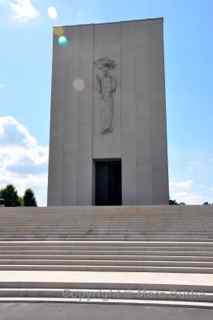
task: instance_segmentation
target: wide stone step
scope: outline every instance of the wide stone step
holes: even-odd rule
[[[14,220],[14,225],[5,224],[1,223],[1,229],[2,233],[5,229],[12,230],[17,228],[17,231],[37,229],[37,228],[41,227],[41,230],[47,230],[51,231],[58,227],[62,230],[66,231],[69,230],[78,231],[84,229],[92,228],[97,228],[101,230],[105,230],[109,228],[115,231],[118,230],[124,230],[129,227],[136,229],[142,229],[147,232],[158,231],[160,232],[164,230],[171,233],[173,230],[179,232],[189,231],[202,232],[206,230],[211,230],[212,224],[211,222],[208,226],[206,225],[204,230],[201,227],[200,221],[197,223],[192,220],[193,223],[190,228],[190,223],[183,226],[175,221],[171,223],[172,222],[162,223],[158,223],[155,225],[147,225],[147,223],[143,223],[137,222],[133,223],[133,221],[127,221],[126,223],[118,222],[116,224],[108,222],[107,225],[101,222],[97,222],[85,224],[81,224],[77,225],[73,222],[69,225],[64,226],[56,223],[57,224],[51,225],[46,224],[41,220],[38,224],[38,220],[33,225],[33,220],[29,226],[23,225],[18,226]],[[172,228],[165,230],[166,225]]]
[[[172,250],[181,249],[188,250],[205,249],[212,250],[213,246],[207,242],[192,242],[177,242],[174,244],[169,243],[168,241],[163,244],[162,241],[155,241],[157,242],[152,244],[146,243],[136,243],[133,241],[117,241],[109,242],[105,241],[101,243],[102,242],[86,241],[77,242],[71,241],[60,241],[56,242],[52,241],[19,241],[18,242],[14,241],[9,242],[5,240],[5,243],[1,242],[0,249],[7,249],[9,250],[14,248],[21,249],[41,249],[45,248],[50,249],[70,249],[74,248],[79,249],[102,249],[100,248],[109,249],[115,249],[119,248],[123,249],[130,248],[128,249],[134,248],[139,250],[142,249],[160,249],[158,250],[165,249]]]
[[[118,227],[114,228],[109,225],[108,227],[104,228],[99,228],[97,225],[91,228],[89,227],[82,228],[84,227],[79,228],[78,230],[70,228],[65,229],[55,228],[40,229],[40,227],[39,226],[31,229],[29,228],[17,230],[16,227],[12,228],[7,228],[5,227],[0,233],[4,234],[8,232],[14,233],[13,232],[21,233],[22,232],[26,232],[26,234],[32,231],[37,232],[42,232],[47,233],[45,232],[55,233],[57,230],[63,233],[74,232],[72,233],[76,234],[84,232],[110,232],[114,233],[121,232],[125,232],[125,231],[129,232],[133,230],[137,232],[142,232],[145,234],[160,234],[164,233],[169,235],[174,233],[177,234],[186,234],[184,233],[194,234],[194,233],[198,235],[200,234],[204,234],[207,232],[212,232],[211,228],[204,230],[198,230],[190,228],[189,230],[185,229],[181,228],[183,229],[178,230],[178,228],[174,228],[174,230],[167,231],[162,228],[162,231],[158,226],[158,229],[148,230],[145,228],[139,226],[135,227],[130,225],[125,227],[126,228]]]
[[[167,225],[174,226],[174,223],[176,223],[178,228],[181,228],[181,222],[176,220],[172,221],[168,220],[164,222],[160,221],[155,225],[153,225],[144,221],[135,221],[131,217],[131,220],[112,222],[114,221],[93,221],[89,220],[88,222],[83,221],[83,217],[81,222],[77,223],[74,221],[69,222],[65,225],[58,221],[54,224],[50,224],[44,221],[38,219],[34,221],[32,221],[28,224],[24,223],[19,225],[19,221],[13,221],[13,223],[7,223],[2,222],[1,228],[4,226],[9,228],[13,228],[17,225],[17,228],[26,228],[26,229],[34,227],[38,227],[39,225],[44,229],[49,228],[53,228],[57,226],[63,229],[68,229],[72,228],[77,230],[82,227],[84,228],[98,226],[103,229],[109,226],[111,226],[115,229],[120,227],[124,228],[128,225],[135,227],[139,226],[144,227],[151,231],[156,229],[159,227],[164,227]],[[201,221],[194,221],[192,218],[193,223],[192,227],[199,232],[199,226],[201,226]],[[190,228],[190,220],[188,224],[187,222],[182,228],[184,230]],[[213,221],[209,220],[210,226],[213,224]],[[206,225],[207,230],[210,227]]]
[[[5,229],[1,231],[0,230],[1,234],[5,234],[9,231],[12,235],[15,231],[17,234],[25,232],[24,233],[28,234],[31,232],[40,233],[40,232],[45,234],[47,232],[51,234],[55,234],[58,230],[62,234],[66,234],[70,232],[74,234],[79,234],[87,232],[91,233],[92,232],[112,233],[113,234],[125,232],[130,232],[133,230],[136,232],[140,232],[147,235],[159,234],[161,235],[164,233],[170,235],[174,233],[177,234],[194,234],[199,235],[199,234],[203,235],[207,232],[211,232],[213,230],[198,231],[200,230],[179,230],[178,232],[177,228],[169,232],[164,230],[157,230],[147,231],[146,229],[140,228],[139,227],[135,228],[131,226],[127,226],[126,228],[111,228],[111,227],[103,229],[104,228],[100,228],[96,227],[89,229],[91,228],[81,228],[78,230],[73,230],[72,228],[68,229],[53,228],[47,229],[40,229],[39,227],[31,229],[23,229],[17,230],[15,227],[10,229],[4,228]]]
[[[182,246],[178,247],[169,247],[163,246],[165,247],[152,246],[143,247],[137,246],[112,246],[114,247],[106,246],[85,246],[55,246],[57,247],[51,246],[45,246],[45,244],[42,246],[35,246],[31,248],[29,247],[31,246],[21,246],[0,247],[0,253],[19,251],[21,252],[40,251],[40,250],[45,251],[61,251],[59,250],[70,252],[78,250],[87,252],[88,251],[94,251],[101,252],[108,251],[117,252],[117,250],[122,251],[139,251],[137,252],[144,251],[144,252],[151,251],[165,251],[165,250],[169,252],[172,251],[176,252],[177,251],[183,251],[187,254],[191,252],[193,252],[208,251],[211,255],[213,252],[213,248],[211,247],[186,247]]]
[[[106,303],[112,302],[127,303],[132,303],[145,301],[149,304],[157,304],[161,302],[174,304],[180,302],[193,302],[195,306],[200,306],[199,302],[206,303],[206,306],[213,307],[213,292],[211,291],[207,293],[201,290],[200,291],[192,292],[188,289],[181,290],[181,286],[178,290],[173,290],[145,289],[141,288],[140,290],[108,289],[102,289],[100,290],[87,288],[83,289],[71,288],[62,289],[54,288],[19,288],[13,287],[15,288],[0,288],[0,301],[32,301],[33,298],[38,300],[33,301],[43,301],[45,300],[59,302],[59,301],[64,302],[91,303],[97,302]]]
[[[159,250],[159,249],[154,250],[150,249],[144,250],[137,249],[119,248],[111,250],[111,249],[93,249],[88,250],[76,248],[70,249],[60,249],[56,250],[53,248],[49,249],[42,248],[40,249],[32,250],[34,249],[19,250],[0,250],[0,254],[6,253],[9,254],[51,254],[49,253],[56,254],[71,254],[69,255],[78,254],[100,254],[107,255],[105,254],[117,255],[118,253],[122,254],[133,255],[154,255],[159,254],[164,255],[162,254],[169,255],[181,255],[185,256],[194,254],[198,256],[205,256],[203,255],[209,256],[213,256],[213,255],[212,251],[208,250],[203,250],[201,251],[197,250],[193,250],[189,251],[182,249],[184,250],[175,250],[169,249],[171,250],[163,249]]]
[[[120,266],[135,267],[142,266],[140,267],[147,266],[160,266],[158,267],[164,266],[169,268],[172,267],[186,267],[193,268],[197,267],[202,269],[205,268],[213,268],[213,262],[205,261],[184,261],[158,260],[145,261],[143,260],[121,260],[115,259],[111,260],[107,259],[95,260],[78,260],[72,259],[68,260],[68,259],[64,260],[58,259],[30,259],[24,258],[26,259],[0,259],[0,266],[7,265],[26,265],[24,266],[33,265],[53,265],[68,266],[68,265],[72,266],[76,265],[99,266],[110,266],[114,267]]]
[[[144,237],[155,238],[157,237],[162,238],[173,238],[180,237],[189,238],[191,237],[195,239],[213,237],[212,233],[208,232],[196,234],[196,233],[185,232],[179,233],[173,232],[175,233],[164,233],[166,232],[158,233],[159,232],[148,233],[141,231],[137,231],[129,229],[129,231],[122,231],[114,232],[108,231],[104,232],[97,230],[89,232],[87,231],[77,232],[79,233],[71,232],[62,232],[60,233],[56,231],[54,232],[43,232],[37,231],[33,232],[10,232],[0,233],[0,239],[9,238],[23,238],[27,237],[32,238],[46,237],[57,238],[76,238],[81,237],[85,238],[90,238],[105,236],[116,238],[128,236],[134,238],[132,237],[139,238],[146,238]]]
[[[85,241],[89,240],[96,241],[102,240],[107,241],[117,241],[121,240],[123,241],[127,240],[136,241],[150,240],[163,241],[202,241],[213,241],[213,235],[208,234],[204,235],[197,236],[193,235],[161,235],[163,236],[158,235],[154,235],[134,234],[130,234],[126,233],[113,235],[109,234],[101,234],[93,234],[87,235],[89,234],[75,235],[70,234],[64,235],[51,235],[47,234],[41,235],[43,234],[33,235],[10,235],[0,236],[0,241],[26,241],[39,240],[43,241],[47,240],[56,241],[62,240],[61,241],[67,240],[65,241],[78,241],[82,240]]]
[[[183,256],[187,256],[186,251],[182,250],[182,251],[178,250],[176,251],[170,250],[172,251],[166,250],[149,250],[145,251],[137,250],[124,250],[118,249],[113,252],[111,251],[113,250],[103,250],[105,251],[99,250],[85,250],[74,249],[70,250],[59,250],[57,251],[53,250],[52,253],[57,254],[70,254],[68,255],[83,254],[94,255],[98,253],[104,255],[114,254],[115,256],[119,254],[134,255],[160,255],[158,254],[172,256],[176,255]],[[21,250],[23,251],[19,251],[13,250],[15,251],[10,251],[10,254],[28,254],[26,253],[33,254],[50,254],[50,250],[45,250],[47,251],[40,249],[42,250],[30,251],[32,250],[27,251]],[[197,251],[196,254],[198,256],[213,256],[208,252],[210,251]],[[1,250],[0,253],[1,255]]]
[[[108,232],[104,233],[100,232],[91,233],[83,232],[80,234],[75,234],[69,233],[61,234],[57,233],[53,234],[49,233],[34,233],[24,234],[26,233],[19,234],[13,233],[0,234],[0,241],[5,241],[9,240],[14,239],[13,241],[21,241],[21,239],[27,239],[24,241],[31,241],[32,238],[38,241],[41,239],[41,241],[52,239],[52,241],[64,240],[69,241],[87,241],[92,240],[97,238],[97,241],[101,241],[103,236],[103,241],[117,241],[121,240],[142,241],[202,241],[213,241],[213,234],[207,232],[204,234],[198,234],[200,235],[186,233],[182,234],[164,234],[166,233],[158,234],[146,234],[142,232],[136,232],[132,231],[132,232],[113,233]]]
[[[171,255],[173,256],[163,255],[124,255],[126,254],[120,255],[108,255],[104,254],[94,255],[74,255],[66,254],[68,255],[59,254],[55,254],[55,253],[51,255],[47,253],[37,255],[31,254],[27,254],[23,255],[19,254],[11,254],[13,255],[5,254],[0,254],[0,261],[3,259],[13,260],[26,259],[34,260],[39,259],[46,260],[71,260],[69,259],[78,260],[113,260],[142,261],[182,261],[186,261],[191,262],[189,261],[201,262],[199,261],[213,262],[213,256],[185,256]]]
[[[168,246],[164,245],[160,246],[156,245],[157,246],[151,245],[146,246],[140,245],[142,246],[136,245],[115,245],[117,244],[111,245],[104,244],[102,245],[97,246],[95,241],[94,245],[90,245],[88,246],[84,245],[72,246],[46,246],[44,241],[44,244],[39,246],[20,246],[0,247],[0,250],[8,249],[9,250],[12,248],[23,249],[27,249],[25,250],[31,249],[33,250],[46,248],[51,250],[54,249],[70,250],[74,249],[85,250],[95,250],[93,249],[102,250],[118,250],[116,249],[123,250],[127,249],[132,250],[130,249],[137,250],[169,250],[167,251],[174,250],[194,251],[207,250],[212,251],[213,247],[204,244],[203,246],[201,245],[198,246],[194,245],[182,245]]]
[[[193,233],[198,234],[203,234],[206,232],[211,232],[213,225],[209,225],[209,226],[201,230],[200,225],[196,226],[184,226],[184,228],[180,226],[175,226],[175,224],[168,226],[170,230],[166,230],[165,226],[157,225],[157,228],[147,229],[147,226],[142,225],[138,224],[134,225],[132,224],[122,225],[118,223],[118,225],[114,226],[111,224],[107,225],[104,227],[97,224],[93,226],[83,226],[76,228],[73,226],[67,227],[47,226],[42,228],[38,225],[33,227],[23,227],[17,228],[16,224],[12,227],[4,226],[0,232],[3,234],[9,232],[13,233],[15,231],[19,233],[24,232],[28,233],[32,231],[34,232],[38,231],[43,232],[50,232],[55,233],[53,232],[59,231],[63,233],[71,232],[76,233],[87,232],[85,231],[92,232],[98,231],[101,232],[112,232],[112,233],[129,231],[133,230],[137,232],[143,232],[146,234],[155,234],[153,233],[161,234],[164,232],[167,234],[171,234],[174,232],[178,234],[186,233],[193,234]]]
[[[39,246],[40,247],[16,247],[18,246],[4,248],[4,247],[0,248],[0,253],[9,252],[23,252],[30,253],[28,252],[45,251],[56,252],[60,251],[70,253],[78,251],[81,252],[85,252],[96,251],[100,253],[109,251],[113,253],[117,253],[118,251],[123,252],[127,252],[125,251],[132,252],[145,253],[150,252],[158,252],[156,251],[163,252],[183,252],[186,254],[188,254],[192,252],[195,253],[206,252],[210,254],[212,254],[213,253],[213,249],[211,248],[202,247],[198,248],[192,247],[193,248],[187,247],[173,247],[175,248],[169,247],[143,247],[139,247],[129,246],[125,247],[121,246],[121,247],[117,246],[111,247],[100,247],[102,246],[94,247],[96,246],[84,247],[76,246],[70,247],[47,247],[44,245],[43,247]]]
[[[44,271],[88,271],[103,272],[101,271],[110,272],[149,272],[172,273],[186,273],[213,274],[213,267],[196,267],[188,266],[190,267],[174,266],[154,266],[151,264],[147,266],[129,266],[115,265],[111,266],[103,265],[105,266],[95,265],[94,266],[88,265],[52,265],[44,264],[36,265],[32,264],[28,265],[22,264],[16,265],[7,264],[3,265],[0,265],[0,270],[9,271],[39,271],[37,270]]]
[[[50,246],[59,246],[59,247],[63,246],[67,247],[72,246],[115,246],[150,246],[203,246],[213,246],[213,241],[208,241],[208,240],[204,242],[196,241],[185,241],[187,242],[181,241],[157,241],[153,240],[131,241],[110,241],[112,240],[105,241],[99,240],[95,242],[93,241],[88,240],[72,241],[74,240],[68,241],[33,241],[35,242],[27,241],[24,242],[20,241],[11,241],[3,240],[5,241],[0,241],[0,247],[3,246],[30,246],[28,247],[43,246],[44,245],[49,247]]]

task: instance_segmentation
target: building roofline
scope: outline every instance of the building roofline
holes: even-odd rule
[[[103,22],[91,23],[68,25],[57,25],[52,28],[57,28],[61,27],[65,28],[78,27],[88,26],[95,25],[108,25],[112,24],[127,23],[143,23],[154,21],[159,21],[163,22],[164,20],[164,18],[162,17],[159,17],[155,18],[151,18],[141,19],[125,20],[117,21]]]

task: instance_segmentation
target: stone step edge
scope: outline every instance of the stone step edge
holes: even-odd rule
[[[100,243],[106,244],[110,243],[115,244],[113,243],[119,244],[119,243],[123,244],[123,243],[127,244],[129,243],[133,244],[133,243],[137,244],[146,243],[152,243],[161,244],[159,243],[165,244],[169,243],[178,244],[181,242],[182,245],[183,243],[190,244],[202,244],[204,243],[213,245],[213,241],[206,240],[204,241],[194,241],[168,240],[135,240],[96,240],[95,242],[92,240],[37,240],[29,241],[31,240],[17,241],[9,241],[6,239],[4,240],[0,240],[0,246],[5,243],[12,244],[22,244],[26,243],[31,244],[39,243],[41,244],[48,243],[52,244],[57,243],[62,244],[73,243],[73,244],[77,243],[81,244],[90,243],[94,244],[95,243]]]
[[[25,298],[14,297],[12,298],[0,298],[0,304],[5,302],[10,303],[63,303],[94,304],[114,304],[119,305],[117,304],[128,305],[141,305],[150,306],[173,307],[178,307],[206,309],[213,309],[213,302],[206,302],[184,301],[180,301],[158,300],[139,300],[123,299],[125,300],[117,299],[81,299],[75,298],[77,299],[69,298],[29,298],[25,297]]]
[[[83,272],[123,272],[146,273],[174,273],[197,274],[197,273],[206,275],[213,274],[213,268],[209,267],[202,267],[168,266],[151,266],[153,265],[145,266],[122,266],[118,265],[114,266],[98,265],[90,266],[92,265],[0,265],[0,271],[16,271],[14,272],[22,271],[42,271],[55,272],[59,271],[66,272],[64,271]]]
[[[176,290],[170,288],[169,290],[155,289],[147,289],[141,288],[136,290],[124,289],[113,289],[97,288],[93,289],[89,288],[80,289],[76,288],[65,288],[61,289],[57,288],[0,288],[0,298],[41,298],[80,299],[101,299],[105,300],[111,299],[120,300],[151,300],[182,301],[207,302],[213,302],[213,291],[202,291],[188,290],[180,288]]]
[[[126,260],[127,261],[145,261],[143,262],[152,261],[181,261],[188,262],[186,261],[192,262],[190,261],[199,262],[213,262],[213,256],[211,255],[199,256],[201,255],[142,255],[141,254],[135,255],[130,255],[122,254],[124,255],[118,254],[111,255],[101,253],[101,254],[90,255],[86,254],[84,255],[74,254],[55,254],[54,252],[51,254],[29,254],[25,255],[21,254],[4,254],[0,253],[0,261],[6,259],[15,261],[24,259],[29,258],[27,259],[38,260],[63,260],[67,261],[72,260],[78,260],[83,261],[88,260],[93,261],[98,260],[96,261],[104,260],[108,261],[109,260],[115,260],[116,257],[116,261],[120,260],[122,261]]]
[[[99,290],[132,291],[170,291],[175,292],[179,291],[190,292],[195,292],[207,293],[213,295],[213,285],[194,285],[194,283],[188,284],[180,284],[172,283],[166,284],[162,282],[162,283],[149,282],[145,283],[138,283],[110,282],[56,282],[48,281],[50,282],[36,281],[35,282],[29,281],[30,282],[22,281],[2,281],[0,284],[0,291],[3,290],[28,290],[52,290],[76,290],[74,291],[83,290]]]
[[[213,268],[213,261],[204,261],[182,260],[145,260],[132,260],[110,259],[95,259],[91,260],[83,259],[69,259],[64,260],[58,259],[30,259],[24,258],[22,259],[0,259],[0,265],[1,267],[10,265],[15,267],[16,266],[23,265],[27,267],[30,266],[43,266],[41,265],[50,266],[62,266],[60,267],[69,266],[78,266],[80,267],[85,265],[91,267],[103,267],[130,267],[134,268],[142,267],[166,267],[170,268],[171,267],[192,268],[196,267],[201,269],[204,268]]]
[[[0,238],[1,243],[2,242],[17,242],[21,243],[27,242],[44,243],[48,241],[51,242],[63,242],[61,241],[68,242],[76,242],[74,241],[85,242],[89,241],[93,242],[100,241],[105,242],[103,241],[108,242],[110,237],[106,235],[105,237],[101,236],[95,237],[93,238],[84,236],[82,237],[72,238],[74,237],[69,237],[69,239],[66,239],[66,237],[57,237],[53,238],[49,237],[48,236],[43,238],[41,237],[30,237],[32,238],[24,237],[22,238],[18,237],[14,237],[10,238],[6,237]],[[146,240],[143,241],[151,241],[153,240],[149,240],[155,238],[156,243],[157,242],[167,242],[165,241],[171,242],[169,241],[178,242],[187,242],[192,242],[197,243],[197,238],[190,237],[186,238],[179,238],[173,237],[169,238],[169,237],[164,238],[158,237],[160,238],[152,237],[136,237],[128,236],[128,239],[125,239],[125,235],[121,237],[113,238],[109,241],[116,242],[137,241],[139,242],[144,240],[140,240],[146,238]],[[199,239],[200,244],[201,243],[212,242],[213,240],[213,235],[211,238],[207,236],[204,237]]]
[[[105,257],[106,256],[111,256],[113,259],[117,256],[123,256],[128,255],[132,260],[133,256],[148,258],[148,256],[152,257],[157,256],[178,257],[188,257],[193,256],[200,257],[200,259],[208,258],[212,258],[212,252],[202,250],[198,251],[190,252],[176,250],[172,251],[166,250],[137,251],[133,250],[132,251],[128,250],[122,251],[124,250],[117,250],[117,255],[115,251],[105,250],[101,251],[95,250],[90,250],[86,251],[78,250],[51,250],[51,252],[47,250],[27,251],[19,251],[16,250],[8,252],[8,255],[13,255],[16,257],[25,255],[26,259],[28,257],[28,253],[34,256],[39,255],[43,256],[53,254],[57,256],[62,255],[69,257],[70,256],[72,260],[74,256],[88,256],[88,257],[97,255]],[[0,255],[4,256],[3,255],[3,251]]]

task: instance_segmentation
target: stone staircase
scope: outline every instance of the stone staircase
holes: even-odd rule
[[[0,208],[0,301],[43,301],[128,303],[174,305],[213,306],[213,241],[213,206],[155,206],[153,207],[74,207],[52,208]],[[48,274],[54,274],[56,278],[63,272],[63,281],[40,281],[43,273]],[[159,281],[153,282],[153,275],[159,276]],[[186,280],[177,282],[177,278],[181,278],[181,274]],[[25,274],[31,274],[30,278],[25,279]],[[202,275],[204,280],[195,282]],[[173,277],[171,281],[167,283],[169,275]],[[134,274],[134,280],[126,281],[131,278]],[[96,281],[99,276],[103,281]],[[108,280],[104,281],[106,275]],[[140,280],[143,275],[143,281]]]
[[[114,271],[145,272],[180,272],[213,273],[213,242],[183,242],[179,243],[170,241],[159,242],[145,241],[125,241],[125,243],[113,241],[107,242],[91,242],[86,240],[82,242],[78,241],[66,241],[46,243],[40,241],[33,243],[28,241],[20,242],[0,243],[0,270],[30,270],[91,271]]]
[[[82,244],[86,241],[128,241],[175,241],[179,242],[184,241],[195,241],[204,242],[213,240],[213,206],[156,206],[154,207],[86,207],[30,208],[0,208],[0,241],[81,241]]]

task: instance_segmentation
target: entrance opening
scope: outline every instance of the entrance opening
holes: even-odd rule
[[[112,205],[122,205],[122,192],[121,169],[121,160],[114,160],[94,160],[95,178],[95,205],[99,206],[101,205],[105,206]]]

